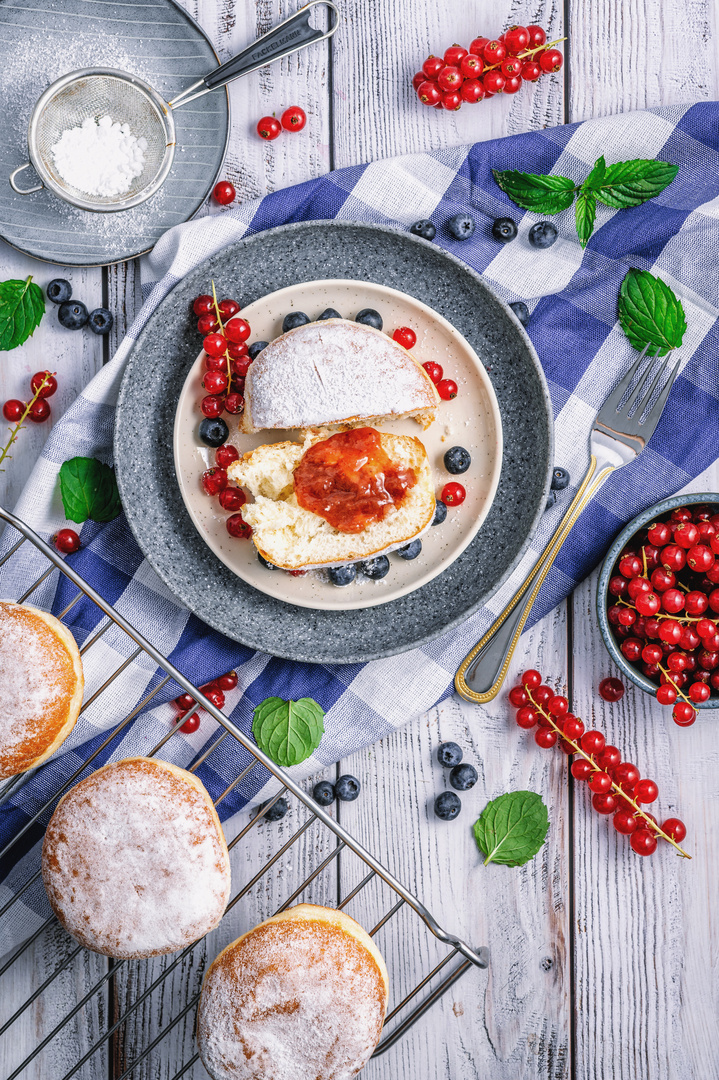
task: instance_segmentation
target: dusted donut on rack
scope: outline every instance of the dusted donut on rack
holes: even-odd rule
[[[219,819],[206,789],[195,775],[164,761],[137,756],[106,765],[76,785],[59,802],[47,828],[42,851],[42,876],[52,908],[65,929],[88,949],[117,958],[138,958],[173,952],[203,937],[220,922],[230,895],[230,859]]]
[[[71,633],[57,618],[32,606],[0,600],[0,779],[10,777],[41,764],[54,753],[72,731],[80,711],[84,690],[83,669],[79,651]]]
[[[226,947],[209,969],[203,985],[198,1012],[197,1034],[200,1057],[213,1080],[349,1080],[363,1068],[379,1042],[388,1001],[388,976],[384,960],[368,934],[358,923],[340,911],[303,903],[270,918]]]

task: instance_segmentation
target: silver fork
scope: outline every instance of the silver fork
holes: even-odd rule
[[[669,353],[646,389],[657,353],[653,353],[625,403],[624,399],[641,367],[649,349],[647,345],[629,371],[609,395],[596,416],[590,436],[590,465],[575,496],[558,527],[533,568],[493,624],[459,666],[455,679],[455,686],[459,694],[470,701],[482,703],[492,700],[498,693],[504,680],[515,648],[537,595],[557,555],[579,515],[612,472],[634,460],[647,444],[657,425],[677,374],[680,361],[676,361],[654,404],[651,400],[668,370]]]

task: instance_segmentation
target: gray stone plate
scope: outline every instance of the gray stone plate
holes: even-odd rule
[[[65,265],[94,266],[126,261],[150,250],[165,230],[194,216],[210,191],[223,160],[229,129],[229,104],[226,90],[217,90],[175,112],[177,145],[172,169],[163,187],[143,205],[121,212],[93,213],[79,210],[45,190],[24,196],[14,193],[6,178],[27,159],[27,126],[36,101],[48,85],[67,72],[86,67],[101,66],[129,71],[146,80],[168,101],[181,90],[216,67],[220,61],[200,26],[172,0],[152,0],[128,7],[103,0],[66,0],[38,6],[35,0],[0,2],[0,182],[0,235],[13,246],[38,259]],[[32,167],[18,177],[21,187],[30,187],[38,182]]]
[[[488,599],[520,559],[545,507],[553,458],[552,410],[538,359],[518,321],[477,274],[433,244],[389,228],[333,221],[292,224],[261,233],[232,245],[198,267],[173,289],[145,326],[131,353],[119,395],[115,432],[115,458],[119,488],[128,521],[145,556],[172,592],[202,620],[236,641],[275,655],[307,662],[356,663],[393,655],[423,644],[462,622]],[[199,347],[191,300],[215,281],[220,294],[237,298],[242,305],[295,282],[344,277],[372,281],[411,294],[440,313],[462,333],[485,363],[499,402],[504,432],[503,464],[498,490],[489,515],[472,543],[446,571],[415,592],[379,607],[345,611],[321,611],[293,606],[258,592],[231,572],[212,553],[194,527],[181,498],[174,471],[172,434],[178,396]]]

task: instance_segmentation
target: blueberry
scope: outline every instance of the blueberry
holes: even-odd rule
[[[259,563],[265,568],[272,571],[276,570],[278,568],[272,563],[263,557],[259,551],[258,551],[257,555]]]
[[[70,330],[78,330],[84,326],[88,320],[88,312],[86,307],[81,301],[67,301],[60,304],[58,311],[58,318],[61,325]]]
[[[447,220],[447,226],[448,230],[453,237],[458,240],[467,240],[473,235],[476,226],[474,220],[466,214],[458,214]]]
[[[383,327],[383,321],[381,315],[375,310],[370,308],[366,308],[358,312],[354,319],[358,323],[368,325],[376,329],[381,331]]]
[[[529,243],[533,246],[539,249],[543,249],[551,247],[555,242],[558,236],[558,229],[553,223],[546,221],[535,223],[530,230],[528,236]]]
[[[304,312],[298,311],[294,311],[287,314],[284,318],[282,326],[282,331],[283,333],[309,323],[310,321],[309,317]]]
[[[352,583],[355,579],[357,571],[355,563],[341,566],[328,568],[328,573],[331,583],[336,586],[346,586]]]
[[[330,319],[340,319],[343,317],[334,308],[328,307],[319,315],[317,321],[324,321]]]
[[[440,764],[445,767],[453,767],[458,765],[462,760],[463,756],[463,752],[460,746],[454,742],[449,741],[441,744],[437,750],[437,757]]]
[[[389,571],[390,567],[389,559],[384,555],[380,555],[370,559],[366,560],[358,564],[358,568],[362,574],[369,578],[377,580],[384,578]]]
[[[72,295],[72,288],[70,283],[65,279],[54,279],[46,286],[46,294],[49,300],[54,303],[59,304],[70,300]]]
[[[248,348],[248,354],[251,360],[254,360],[259,354],[269,343],[266,341],[254,341]]]
[[[263,815],[265,819],[272,822],[282,819],[288,811],[289,807],[288,801],[284,797],[280,797]],[[266,802],[259,810],[261,815],[267,803]]]
[[[509,304],[509,306],[523,326],[528,326],[531,316],[528,307],[524,302],[518,301]]]
[[[464,763],[456,766],[451,770],[449,778],[451,786],[457,790],[462,791],[468,790],[474,786],[479,778],[476,769],[468,763]]]
[[[446,520],[447,514],[447,505],[442,501],[437,499],[436,504],[434,517],[432,521],[432,526],[436,526],[442,524]]]
[[[396,554],[401,558],[407,561],[413,560],[419,556],[422,550],[422,541],[419,539],[415,539],[408,544],[396,550]]]
[[[420,219],[410,226],[410,233],[430,241],[434,239],[436,234],[436,228],[432,221],[428,219]]]
[[[359,795],[361,787],[360,782],[353,776],[348,774],[340,777],[335,784],[335,789],[336,797],[342,801],[354,801]]]
[[[456,818],[461,810],[461,800],[454,792],[444,791],[435,800],[434,806],[435,814],[438,818],[448,821]]]
[[[444,464],[447,471],[452,474],[456,475],[464,473],[468,470],[471,464],[471,456],[467,450],[460,446],[456,446],[447,450],[444,455]]]
[[[99,308],[93,310],[90,314],[88,320],[88,324],[91,331],[98,335],[107,335],[113,326],[113,317],[110,311],[105,308]]]
[[[549,511],[554,507],[556,500],[556,494],[554,490],[550,490],[548,498],[545,507],[545,512]]]
[[[204,418],[200,424],[199,429],[199,438],[207,445],[216,448],[223,444],[229,436],[229,430],[227,425],[223,419],[219,418]]]
[[[323,780],[315,784],[313,788],[312,795],[313,799],[321,806],[328,806],[335,800],[336,794],[334,786],[328,781]]]
[[[513,219],[505,217],[496,219],[493,223],[491,231],[493,238],[503,244],[507,244],[517,236],[518,229],[516,224]]]
[[[566,489],[570,482],[570,475],[567,470],[559,466],[555,466],[552,473],[551,488],[555,491],[560,491]]]

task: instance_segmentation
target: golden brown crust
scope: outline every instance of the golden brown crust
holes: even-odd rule
[[[0,778],[6,778],[40,765],[53,754],[71,733],[80,712],[84,691],[84,678],[81,658],[76,642],[68,629],[52,615],[32,606],[0,600],[0,674],[3,682],[0,697]]]
[[[198,1014],[198,1042],[203,1063],[214,1080],[348,1080],[362,1069],[380,1039],[388,1001],[388,974],[382,956],[365,930],[345,913],[313,905],[299,905],[270,918],[226,947],[214,961],[204,981]]]
[[[72,788],[59,802],[46,831],[42,855],[42,876],[51,905],[63,927],[88,949],[115,957],[145,957],[175,951],[205,935],[220,922],[230,895],[230,871],[229,854],[217,813],[202,782],[195,775],[164,761],[139,757],[108,764]]]

